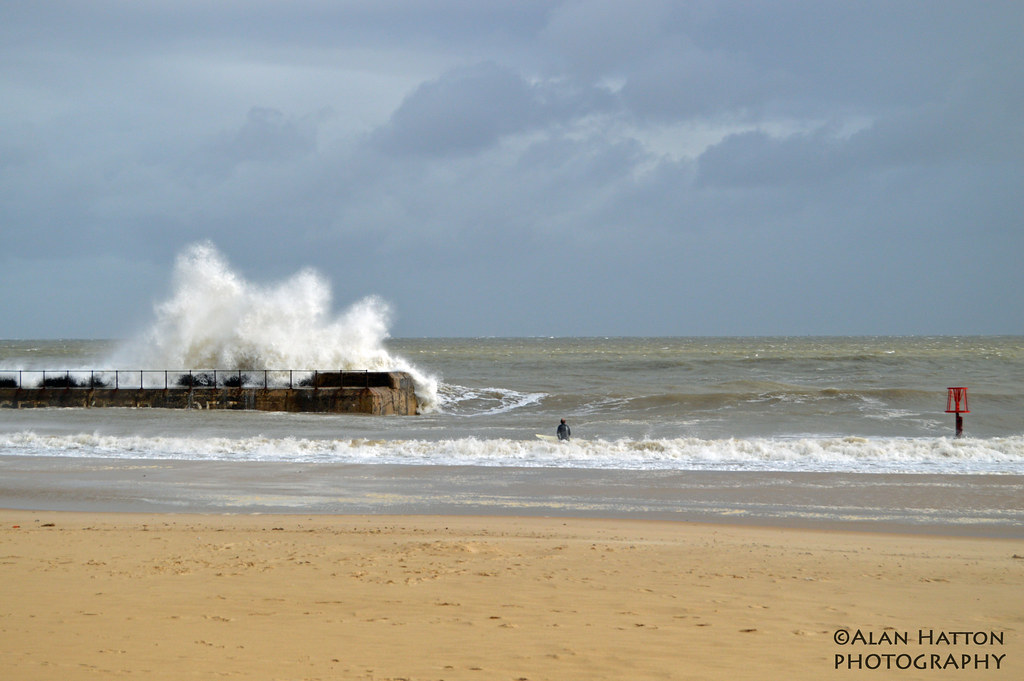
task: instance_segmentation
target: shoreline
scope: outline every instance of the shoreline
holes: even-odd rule
[[[0,510],[0,584],[6,584],[0,604],[0,677],[79,680],[128,676],[174,680],[193,677],[467,680],[701,679],[706,681],[781,678],[809,681],[834,675],[876,679],[874,664],[911,664],[897,672],[902,679],[933,679],[938,669],[967,678],[1017,678],[1024,670],[1024,595],[1019,588],[1024,569],[1019,540],[690,523],[643,519],[549,518],[510,516],[261,515]],[[914,668],[913,659],[929,665],[934,657],[942,667]]]
[[[324,515],[491,516],[625,519],[962,536],[1024,538],[1024,475],[987,475],[657,471],[362,464],[328,464],[0,456],[0,508],[90,512]]]

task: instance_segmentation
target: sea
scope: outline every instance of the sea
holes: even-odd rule
[[[691,471],[746,471],[1024,475],[1024,338],[1018,336],[942,337],[423,338],[374,340],[373,368],[399,368],[415,375],[422,413],[405,417],[236,411],[93,408],[0,410],[0,456],[164,460]],[[84,379],[93,371],[236,369],[226,365],[114,365],[124,354],[125,342],[109,340],[0,340],[0,376],[28,381],[47,373],[69,372]],[[955,437],[955,415],[946,412],[949,386],[967,388],[962,437]],[[259,365],[258,352],[248,348],[245,369],[301,370],[314,368],[292,355],[295,366]],[[564,417],[573,434],[567,444],[547,440]],[[203,361],[237,361],[221,351]]]
[[[179,255],[169,291],[124,339],[0,340],[0,382],[29,386],[57,373],[83,384],[95,378],[123,387],[163,385],[185,372],[229,371],[295,382],[313,370],[399,370],[414,377],[420,414],[407,416],[115,408],[0,408],[0,506],[29,509],[321,513],[513,513],[767,522],[837,522],[941,527],[1024,536],[1024,336],[398,338],[391,335],[395,315],[391,303],[372,295],[339,309],[330,282],[311,268],[274,283],[246,281],[209,243],[201,242]],[[947,406],[950,387],[962,388],[962,437]],[[569,442],[550,441],[563,418],[572,430]]]

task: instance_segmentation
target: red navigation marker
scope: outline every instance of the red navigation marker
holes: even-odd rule
[[[956,436],[961,437],[963,433],[963,424],[962,413],[970,413],[968,406],[967,391],[967,387],[948,387],[946,413],[956,413],[956,419],[955,423],[956,429]]]

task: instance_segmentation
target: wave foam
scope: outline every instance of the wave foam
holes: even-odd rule
[[[490,387],[477,389],[451,384],[444,384],[441,388],[441,400],[445,411],[453,414],[477,416],[485,416],[506,413],[525,407],[541,403],[548,395],[544,393],[528,393],[507,389]]]
[[[460,438],[445,440],[394,440],[275,438],[257,436],[244,438],[107,436],[94,434],[40,435],[27,431],[0,436],[0,453],[11,455],[130,459],[234,461],[275,461],[279,462],[554,467],[597,469],[844,472],[877,473],[1024,474],[1024,436],[988,439],[907,438],[861,438],[737,439],[705,440],[694,438],[651,440],[582,441],[555,444],[534,440]]]

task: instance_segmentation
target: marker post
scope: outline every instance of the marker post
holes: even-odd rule
[[[970,413],[968,406],[967,391],[967,387],[948,387],[946,413],[955,413],[955,434],[957,438],[962,437],[963,433],[963,422],[962,413]]]

